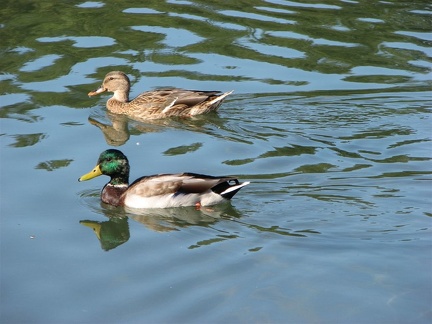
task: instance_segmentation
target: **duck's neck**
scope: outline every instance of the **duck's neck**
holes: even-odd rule
[[[124,165],[124,164],[120,167],[122,168],[121,172],[114,175],[110,175],[110,179],[109,184],[113,185],[114,186],[124,186],[128,187],[129,183],[129,169],[128,165]]]
[[[114,94],[112,98],[113,99],[115,99],[117,101],[122,102],[124,103],[129,101],[129,91],[121,90],[116,90],[115,92],[114,90]]]
[[[101,195],[101,200],[105,203],[116,206],[118,206],[122,205],[122,196],[124,192],[128,189],[128,185],[127,184],[119,185],[114,185],[110,183],[106,184],[103,189]]]
[[[107,102],[107,106],[108,110],[114,113],[121,114],[123,114],[125,111],[129,101],[129,92],[127,91],[116,90],[114,93],[113,97],[108,100]]]
[[[108,204],[116,206],[122,205],[122,196],[124,192],[128,189],[129,185],[129,177],[128,173],[124,172],[124,174],[120,173],[121,174],[112,175],[110,181],[104,187],[102,191],[101,197],[102,201]]]

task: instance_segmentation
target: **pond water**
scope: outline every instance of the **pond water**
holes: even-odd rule
[[[0,79],[1,255],[1,323],[425,323],[432,322],[431,144],[432,8],[429,1],[225,1],[55,1],[6,1],[2,6]],[[107,177],[81,183],[76,179],[94,167],[99,153],[113,146],[125,152],[131,164],[131,180],[146,174],[187,171],[216,175],[236,175],[243,181],[252,181],[228,204],[204,209],[184,208],[135,212],[100,204],[99,193]],[[144,123],[106,113],[107,95],[89,98],[87,93],[99,86],[106,72],[122,69],[132,79],[132,97],[147,89],[166,86],[225,91],[234,90],[217,112],[189,120],[170,119]]]

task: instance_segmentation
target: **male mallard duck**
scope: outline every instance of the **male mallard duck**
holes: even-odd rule
[[[127,75],[120,71],[112,71],[106,75],[101,86],[97,90],[87,93],[90,97],[106,91],[113,92],[113,97],[108,100],[106,105],[109,111],[118,114],[123,114],[140,119],[158,119],[173,116],[188,117],[205,113],[216,110],[220,105],[226,96],[232,93],[233,91],[222,93],[218,91],[201,91],[187,90],[175,88],[169,89],[165,89],[143,92],[131,101],[129,101],[130,81]]]
[[[125,206],[133,208],[162,208],[186,206],[205,206],[214,205],[229,200],[244,186],[248,185],[249,182],[240,183],[236,178],[227,176],[217,177],[192,173],[170,174],[163,174],[140,177],[129,186],[129,173],[130,169],[128,159],[121,151],[113,149],[108,149],[100,154],[96,167],[88,173],[80,177],[78,181],[83,181],[88,180],[103,174],[108,176],[112,179],[103,187],[101,194],[101,200],[106,203],[116,206]]]

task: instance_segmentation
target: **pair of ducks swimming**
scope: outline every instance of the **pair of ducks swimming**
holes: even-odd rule
[[[101,194],[101,200],[105,203],[116,206],[125,206],[133,208],[163,208],[189,206],[210,206],[229,200],[243,187],[249,184],[249,182],[240,183],[237,178],[228,176],[217,177],[193,173],[169,174],[163,174],[141,177],[129,185],[129,178],[130,166],[127,158],[120,150],[110,149],[101,153],[96,166],[93,170],[79,178],[79,181],[89,180],[101,175],[106,175],[110,177],[110,181],[103,187]],[[199,91],[179,89],[163,89],[144,92],[129,102],[130,82],[126,74],[119,71],[113,71],[106,75],[101,86],[96,91],[91,91],[88,95],[93,96],[106,91],[114,93],[113,97],[108,100],[106,105],[109,111],[118,114],[124,114],[136,119],[157,119],[175,116],[186,117],[202,114],[217,110],[223,101],[232,91],[224,93],[217,91]]]

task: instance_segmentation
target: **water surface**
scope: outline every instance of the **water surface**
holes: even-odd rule
[[[350,1],[302,2],[273,0],[240,2],[208,1],[130,1],[126,4],[110,1],[30,2],[6,1],[2,8],[0,77],[1,263],[1,321],[7,323],[158,323],[263,323],[326,323],[343,322],[372,323],[428,323],[432,320],[431,157],[431,6],[427,1],[386,1],[372,2]],[[108,179],[102,177],[79,184],[76,179],[93,167],[100,152],[110,147],[120,148],[131,161],[131,180],[146,174],[188,171],[217,175],[232,174],[252,183],[240,191],[230,204],[197,210],[189,208],[137,212],[100,204],[99,191]],[[233,91],[217,113],[186,120],[173,119],[144,123],[106,113],[106,96],[87,98],[87,93],[99,85],[106,72],[120,69],[132,77],[132,97],[147,89],[168,86],[207,90]]]

